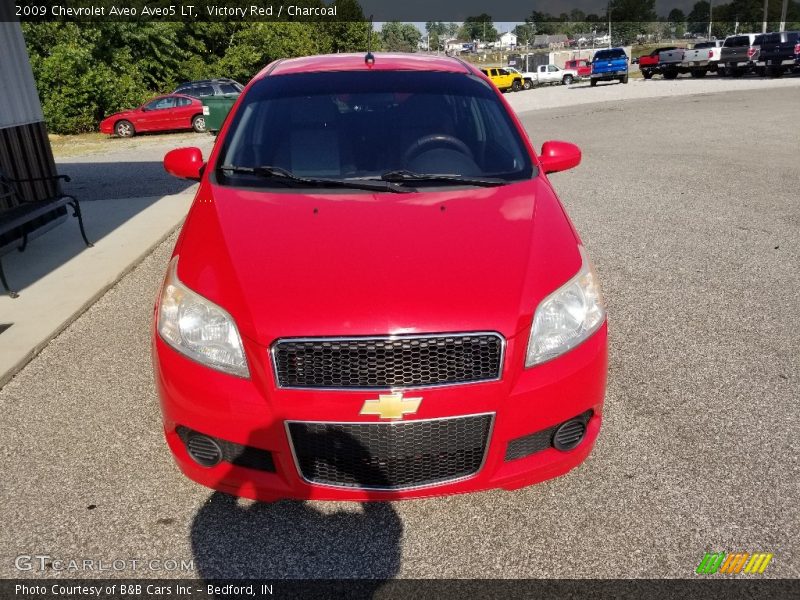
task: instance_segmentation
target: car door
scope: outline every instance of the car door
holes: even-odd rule
[[[134,123],[137,131],[155,131],[166,130],[172,128],[172,119],[174,119],[174,115],[172,111],[175,107],[176,101],[174,96],[166,96],[157,98],[144,105],[141,115],[138,118],[138,122]]]
[[[189,97],[180,96],[176,98],[176,106],[172,111],[174,117],[172,120],[172,128],[177,129],[187,129],[192,127],[192,118],[197,114],[202,113],[202,108],[195,104],[196,101]]]

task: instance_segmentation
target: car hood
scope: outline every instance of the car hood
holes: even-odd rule
[[[127,117],[138,111],[138,109],[132,109],[128,110],[122,111],[106,116],[101,123],[112,120],[118,119],[122,117]]]
[[[279,193],[202,184],[177,246],[179,278],[190,288],[230,311],[243,335],[266,346],[278,338],[292,336],[335,336],[472,331],[498,331],[508,337],[529,326],[536,303],[574,274],[581,265],[574,232],[546,178],[538,177],[521,183],[493,188],[461,188],[445,191],[403,194],[355,192],[316,194]]]

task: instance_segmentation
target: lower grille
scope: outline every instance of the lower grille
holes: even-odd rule
[[[484,414],[451,418],[393,423],[332,423],[288,422],[287,429],[301,476],[310,483],[351,488],[385,490],[395,490],[433,485],[464,478],[477,473],[483,462],[488,443],[493,415]]]
[[[513,439],[508,443],[505,459],[507,461],[523,458],[542,451],[552,447],[564,451],[571,450],[581,442],[586,431],[587,425],[593,414],[593,410],[589,410],[569,420],[546,429]]]

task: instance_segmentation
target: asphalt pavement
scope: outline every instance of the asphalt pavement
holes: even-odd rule
[[[148,351],[152,304],[174,242],[174,235],[54,340],[0,392],[4,434],[0,438],[0,515],[0,576],[186,576],[179,569],[64,572],[54,569],[70,559],[192,561],[195,575],[287,577],[691,577],[706,551],[765,551],[775,555],[764,576],[800,577],[800,431],[797,294],[800,283],[800,171],[797,166],[800,107],[797,87],[574,106],[523,114],[523,121],[537,147],[548,138],[572,141],[583,147],[583,164],[551,178],[599,270],[610,314],[610,368],[604,427],[588,461],[564,477],[515,492],[495,491],[445,498],[372,505],[318,502],[262,504],[238,501],[193,484],[177,471],[163,440]],[[15,570],[17,555],[47,555],[45,572]]]

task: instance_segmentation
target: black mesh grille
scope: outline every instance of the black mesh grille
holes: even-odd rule
[[[492,420],[492,415],[471,416],[436,420],[393,423],[342,424],[332,423],[288,423],[289,430],[298,464],[303,477],[310,482],[355,488],[394,489],[430,485],[468,476],[477,472],[483,461]]]
[[[503,345],[502,338],[496,334],[385,338],[356,338],[341,340],[291,340],[279,341],[274,348],[274,358],[278,382],[281,387],[302,388],[402,388],[495,380],[500,377]]]

